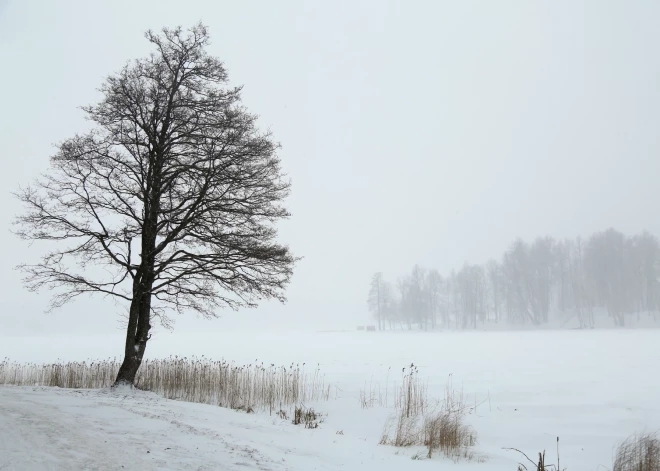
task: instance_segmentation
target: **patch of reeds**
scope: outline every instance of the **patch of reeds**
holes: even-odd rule
[[[223,360],[216,361],[205,358],[174,357],[157,360],[144,360],[138,372],[135,383],[137,388],[157,393],[167,398],[249,411],[259,409],[274,412],[304,403],[309,403],[329,399],[330,391],[318,366],[309,373],[305,369],[305,365],[293,364],[288,367],[280,367],[257,362],[247,365],[240,365]],[[86,389],[93,388],[106,388],[112,386],[122,362],[116,359],[84,362],[58,362],[50,364],[18,363],[5,359],[0,364],[0,385],[39,386]]]
[[[425,446],[427,450],[427,457],[431,459],[436,450],[455,461],[462,459],[482,461],[482,459],[474,454],[470,449],[478,442],[476,433],[464,420],[465,416],[473,412],[476,407],[468,404],[462,391],[455,390],[451,381],[451,376],[446,388],[444,400],[436,401],[428,399],[428,387],[419,378],[417,368],[413,364],[409,369],[403,371],[403,381],[396,391],[394,404],[396,411],[385,426],[380,443],[398,447]],[[422,455],[416,455],[419,459]]]
[[[632,436],[625,440],[618,446],[615,457],[613,467],[613,471],[660,471],[660,441],[656,434],[645,433]]]

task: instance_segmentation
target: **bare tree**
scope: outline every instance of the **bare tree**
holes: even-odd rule
[[[500,318],[502,283],[501,267],[498,262],[494,260],[490,260],[486,265],[485,271],[487,275],[487,283],[490,287],[490,292],[495,322],[499,322]]]
[[[588,276],[592,279],[598,299],[607,308],[608,314],[614,319],[616,326],[623,326],[625,322],[625,313],[630,310],[628,277],[626,277],[626,263],[627,259],[626,246],[626,239],[623,234],[613,229],[593,234],[586,245],[584,255],[584,263]]]
[[[166,322],[166,312],[192,310],[211,317],[217,307],[253,307],[258,299],[273,298],[284,301],[284,289],[290,279],[295,260],[287,247],[277,243],[274,223],[290,215],[280,203],[288,194],[290,185],[281,172],[276,141],[256,128],[256,118],[241,107],[240,88],[228,88],[224,65],[205,51],[210,39],[206,28],[200,24],[187,31],[164,29],[161,34],[146,33],[155,50],[150,56],[130,63],[102,84],[103,100],[96,105],[82,108],[95,126],[91,132],[63,141],[52,158],[49,173],[16,194],[28,209],[17,219],[18,235],[27,240],[55,241],[68,246],[48,252],[38,264],[22,265],[27,289],[56,288],[51,307],[58,307],[85,293],[105,294],[128,304],[128,320],[124,359],[115,384],[133,383],[144,354],[154,316]]]
[[[414,311],[413,306],[413,298],[411,295],[410,281],[408,276],[403,276],[398,278],[396,284],[399,295],[398,309],[399,313],[398,317],[401,322],[405,321],[408,330],[412,330],[413,316]]]
[[[427,273],[425,282],[426,284],[425,292],[427,293],[429,300],[429,310],[432,328],[435,329],[437,324],[437,316],[440,309],[441,299],[440,301],[443,279],[439,272],[434,268]]]
[[[385,281],[381,272],[373,274],[367,301],[369,309],[377,320],[379,330],[383,330],[385,326],[385,314],[390,295],[389,291],[389,287]]]
[[[465,264],[460,270],[443,277],[435,270],[426,271],[415,265],[412,272],[399,278],[393,299],[387,304],[394,309],[387,310],[388,315],[396,313],[399,321],[404,322],[410,330],[414,323],[422,329],[435,327],[439,313],[444,328],[477,328],[477,321],[484,323],[505,320],[509,323],[538,326],[558,321],[562,327],[575,320],[580,328],[595,328],[597,319],[609,315],[616,325],[623,326],[635,316],[638,323],[644,316],[657,322],[660,311],[660,242],[657,237],[646,232],[629,237],[613,229],[591,235],[585,243],[580,237],[558,241],[550,237],[540,237],[529,243],[519,239],[515,240],[499,261],[492,260],[483,265]]]

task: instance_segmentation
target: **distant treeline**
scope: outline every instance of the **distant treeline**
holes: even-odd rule
[[[441,328],[477,328],[481,325],[499,323],[540,326],[551,322],[585,328],[594,327],[598,317],[609,317],[615,326],[623,326],[633,318],[638,320],[642,315],[655,319],[660,310],[660,245],[656,237],[648,233],[628,237],[613,229],[591,235],[588,239],[556,240],[550,237],[538,238],[531,243],[517,239],[498,261],[493,259],[484,265],[465,264],[460,270],[443,277],[437,270],[426,270],[416,265],[409,274],[400,277],[393,283],[386,280],[380,272],[373,276],[367,304],[380,329],[405,327],[426,329]]]

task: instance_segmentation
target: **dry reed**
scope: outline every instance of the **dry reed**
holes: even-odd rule
[[[295,405],[329,399],[330,391],[318,366],[310,373],[305,373],[305,365],[291,365],[287,368],[255,362],[248,365],[238,365],[232,362],[211,360],[203,357],[181,358],[175,356],[159,360],[145,360],[138,372],[135,384],[137,388],[154,392],[170,399],[214,405],[235,409],[250,410],[268,410],[272,413]],[[82,389],[111,387],[122,362],[116,359],[86,362],[61,362],[49,364],[18,363],[5,359],[0,364],[0,385],[43,386]]]
[[[476,406],[468,405],[463,392],[454,390],[450,375],[443,401],[430,401],[428,397],[428,386],[419,379],[417,368],[413,364],[407,371],[403,370],[403,383],[394,391],[396,413],[385,426],[380,443],[397,447],[422,446],[427,447],[427,457],[431,458],[436,449],[455,461],[463,458],[469,460],[483,460],[470,451],[476,443],[476,434],[473,429],[464,423],[464,417],[473,412]]]
[[[613,467],[613,471],[660,471],[660,441],[655,434],[642,434],[630,437],[618,446]]]

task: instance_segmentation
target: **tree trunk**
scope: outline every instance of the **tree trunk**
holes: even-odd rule
[[[124,359],[118,373],[114,386],[122,384],[132,384],[140,364],[135,365],[136,361],[135,356],[136,333],[139,315],[139,301],[135,297],[131,303],[129,314],[129,319],[127,327],[126,336]],[[135,293],[139,284],[139,278],[137,275],[133,285],[133,292]],[[141,357],[137,362],[141,364]]]
[[[149,294],[150,288],[145,290],[145,286],[140,286],[136,291],[130,310],[126,339],[124,359],[118,373],[114,386],[123,385],[133,385],[144,355],[149,338],[150,322],[150,304],[151,298]]]
[[[150,322],[150,305],[151,298],[149,293],[151,288],[141,285],[137,278],[134,284],[134,296],[129,313],[129,322],[127,328],[124,359],[118,373],[114,386],[122,385],[134,385],[136,374],[141,364],[146,349],[146,345],[149,338]]]
[[[154,272],[155,259],[153,254],[155,249],[156,231],[156,216],[158,208],[157,204],[151,203],[146,206],[145,213],[149,215],[143,229],[142,246],[142,254],[149,254],[143,259],[140,269],[136,275],[133,284],[133,297],[129,313],[129,322],[127,330],[124,359],[119,371],[114,385],[133,385],[144,355],[149,337],[151,310],[151,293],[155,277]]]
[[[144,203],[144,224],[142,228],[141,254],[142,260],[133,282],[133,296],[131,304],[128,324],[124,359],[115,381],[115,386],[123,384],[133,385],[143,358],[149,336],[151,312],[151,302],[152,290],[155,279],[154,273],[158,215],[160,211],[160,204],[159,197],[161,185],[163,154],[161,149],[150,156],[151,165],[149,169],[152,174],[147,190],[147,197]],[[169,118],[163,125],[162,134],[168,128]]]

